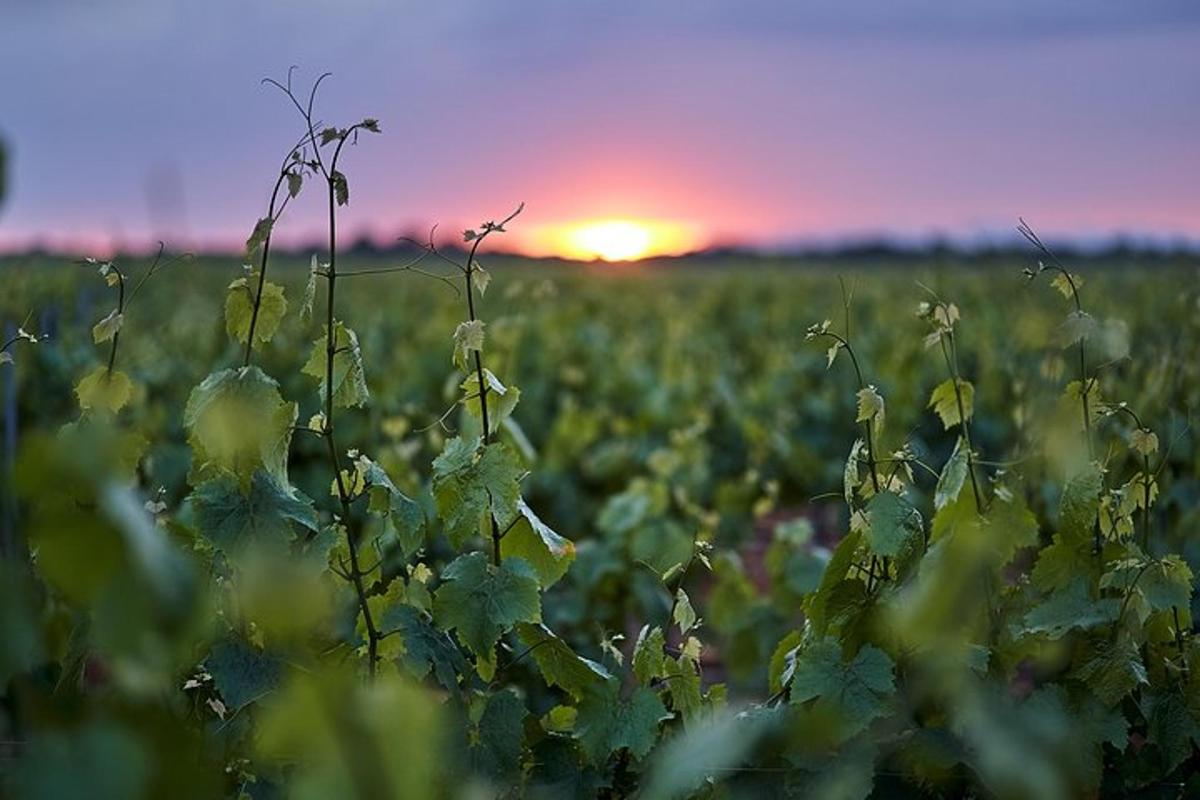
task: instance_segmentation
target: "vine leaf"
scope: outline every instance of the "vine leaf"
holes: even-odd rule
[[[124,315],[115,309],[104,318],[94,325],[92,330],[94,343],[98,344],[112,340],[116,333],[121,330],[123,323]]]
[[[363,407],[370,397],[366,383],[362,356],[357,335],[340,321],[335,321],[334,326],[335,353],[333,359],[332,381],[333,403],[336,408]],[[304,374],[317,378],[320,382],[319,391],[323,403],[330,388],[326,384],[327,334],[316,341],[311,356],[302,369]]]
[[[964,438],[959,436],[952,453],[939,476],[935,491],[935,509],[941,510],[958,498],[967,477],[968,465],[968,451]]]
[[[249,336],[251,322],[254,312],[254,293],[247,278],[242,276],[229,284],[225,307],[226,332],[237,342],[245,343]],[[254,332],[255,344],[265,344],[272,339],[287,311],[287,304],[282,286],[269,282],[263,282],[261,298]]]
[[[217,473],[232,473],[245,484],[256,471],[263,470],[282,486],[288,486],[287,457],[298,409],[296,404],[285,402],[279,392],[278,384],[258,368],[251,366],[220,371],[207,376],[190,394],[184,413],[184,423],[193,452],[193,484]]]
[[[561,536],[540,520],[523,500],[518,498],[517,504],[518,518],[501,540],[501,552],[504,559],[513,557],[525,559],[534,569],[543,589],[550,587],[565,575],[575,557],[575,544]]]
[[[579,704],[575,727],[575,734],[586,757],[592,764],[603,764],[612,753],[626,748],[636,758],[644,758],[656,743],[659,724],[671,718],[656,692],[644,687],[637,687],[627,700],[620,697],[620,682],[613,677],[588,690]]]
[[[296,490],[283,486],[267,473],[260,471],[255,473],[246,490],[231,476],[218,477],[202,483],[190,497],[199,530],[215,546],[227,552],[235,551],[252,544],[285,544],[295,539],[295,524],[314,532],[318,530],[311,502]]]
[[[813,701],[815,709],[828,714],[839,723],[841,737],[848,738],[866,729],[873,720],[884,715],[888,708],[888,699],[894,692],[893,662],[885,653],[872,645],[864,645],[850,663],[843,663],[840,644],[832,639],[821,639],[800,650],[796,655],[790,683],[790,699],[793,704],[804,704]]]
[[[134,385],[125,373],[117,370],[110,371],[104,366],[99,366],[83,377],[74,388],[81,409],[105,411],[116,414],[131,400]]]
[[[954,379],[948,379],[937,386],[932,392],[927,406],[933,409],[941,419],[946,430],[962,423],[964,418],[969,421],[973,415],[974,385],[961,378],[957,380],[958,390],[962,397],[963,412],[960,417]]]
[[[443,572],[443,582],[434,595],[434,615],[439,624],[449,630],[454,630],[473,653],[486,659],[491,657],[492,651],[501,636],[519,622],[541,622],[540,594],[536,575],[528,563],[520,559],[508,559],[498,567],[489,563],[484,553],[475,552],[456,558]]]

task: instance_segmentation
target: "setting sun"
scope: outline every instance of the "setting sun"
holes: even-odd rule
[[[544,254],[582,260],[631,261],[654,256],[682,254],[701,245],[700,238],[694,226],[675,222],[652,220],[610,218],[569,222],[545,226],[534,233],[532,249]]]

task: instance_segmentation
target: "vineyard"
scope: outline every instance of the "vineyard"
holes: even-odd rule
[[[536,262],[492,253],[523,220],[517,203],[445,245],[416,241],[405,258],[343,253],[338,231],[379,123],[317,129],[301,101],[302,136],[263,193],[269,200],[240,260],[169,252],[109,260],[14,256],[2,262],[4,472],[0,593],[0,786],[12,798],[864,797],[1180,797],[1200,794],[1200,645],[1193,636],[1193,565],[1200,565],[1200,460],[1190,412],[1200,404],[1200,289],[1194,261],[1061,258],[1027,226],[1025,253],[904,263],[712,257],[621,265]],[[271,252],[289,202],[328,207],[328,238],[310,258]]]

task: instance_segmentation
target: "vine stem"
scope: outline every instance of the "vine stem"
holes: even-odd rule
[[[984,510],[982,496],[975,472],[974,448],[970,431],[970,427],[965,410],[965,404],[960,384],[960,378],[957,363],[957,354],[953,331],[951,330],[941,337],[941,347],[952,382],[963,438],[967,448],[967,457],[968,469],[977,513],[982,514]]]
[[[863,420],[863,427],[867,450],[867,459],[873,490],[877,495],[881,490],[874,441],[874,433],[872,419]],[[832,338],[842,346],[850,357],[860,391],[864,390],[866,386],[859,362],[853,349],[848,340],[837,334],[826,330],[822,335]],[[869,594],[874,588],[878,556],[872,555],[867,589]],[[888,569],[888,561],[885,557],[883,567],[883,576],[880,580],[886,580]],[[849,316],[847,311],[847,330],[849,330]]]
[[[368,677],[373,680],[377,672],[379,643],[382,637],[374,621],[368,601],[359,559],[357,535],[353,529],[350,498],[344,483],[335,437],[334,414],[334,360],[338,351],[334,317],[337,270],[337,180],[339,176],[336,167],[345,142],[361,127],[359,123],[339,132],[337,144],[328,163],[322,158],[312,113],[318,87],[330,73],[324,73],[313,83],[306,105],[302,105],[291,89],[289,79],[287,87],[270,78],[264,81],[279,88],[298,110],[306,125],[306,138],[313,148],[313,160],[309,167],[315,167],[326,181],[328,205],[329,262],[324,274],[327,282],[325,390],[324,407],[325,422],[323,430],[345,528],[350,561],[349,579],[354,588],[367,633],[368,661]]]
[[[475,257],[484,239],[493,232],[504,232],[504,226],[521,213],[524,207],[523,202],[512,213],[497,224],[489,223],[482,226],[482,230],[472,240],[465,267],[460,267],[464,273],[468,316],[470,322],[477,322],[473,291],[473,274],[475,270]],[[480,403],[482,431],[482,441],[485,447],[490,443],[491,431],[488,404],[489,387],[485,382],[482,356],[480,350],[473,350],[473,359]],[[493,551],[493,564],[498,567],[502,564],[501,543],[504,534],[500,528],[494,512],[489,511]]]

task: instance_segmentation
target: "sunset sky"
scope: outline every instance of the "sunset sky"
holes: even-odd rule
[[[799,2],[775,0],[593,2],[589,0],[386,2],[382,0],[44,0],[32,4],[6,0],[0,25],[0,132],[10,148],[10,193],[0,212],[0,248],[14,250],[33,243],[100,249],[164,238],[188,247],[237,245],[262,213],[278,161],[300,132],[293,108],[258,81],[297,64],[300,84],[331,70],[319,106],[323,120],[341,123],[377,116],[384,134],[366,138],[344,159],[352,194],[343,229],[382,240],[438,222],[451,231],[528,205],[508,244],[532,253],[565,252],[592,234],[634,246],[642,230],[620,227],[632,220],[679,248],[735,242],[767,247],[869,234],[978,236],[1008,231],[1019,213],[1052,235],[1090,237],[1121,232],[1200,239],[1200,4],[1192,0],[1038,0]],[[301,243],[321,229],[322,199],[310,191],[284,221],[283,237]],[[581,235],[578,225],[610,225]]]

